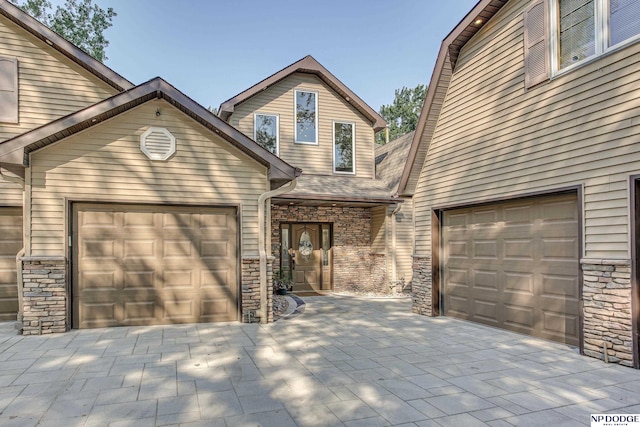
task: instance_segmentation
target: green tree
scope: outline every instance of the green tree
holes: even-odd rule
[[[92,0],[67,0],[63,6],[58,6],[54,12],[51,2],[47,0],[23,0],[21,4],[16,0],[10,0],[26,12],[81,49],[102,63],[107,59],[105,50],[109,43],[103,32],[112,26],[112,19],[117,15],[113,8],[102,9],[97,4],[93,4]]]
[[[426,85],[419,84],[413,89],[405,87],[395,90],[395,97],[393,103],[389,105],[382,105],[379,111],[380,115],[387,121],[389,128],[389,140],[391,141],[399,137],[416,129],[419,117],[426,93],[427,89]],[[385,131],[381,131],[376,136],[376,143],[381,144],[385,144]]]

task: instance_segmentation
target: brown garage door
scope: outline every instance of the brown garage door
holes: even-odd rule
[[[236,210],[232,208],[211,208],[135,205],[78,204],[74,206],[73,237],[74,256],[73,279],[73,328],[207,322],[237,320],[238,307],[237,258],[237,221]]]
[[[22,212],[21,208],[9,207],[0,207],[0,321],[16,320],[18,308],[17,289],[16,256],[23,246],[22,231]]]
[[[443,308],[445,315],[464,319],[577,346],[579,342],[579,228],[577,199],[575,195],[541,197],[471,208],[445,211],[443,221],[443,267],[444,283]]]

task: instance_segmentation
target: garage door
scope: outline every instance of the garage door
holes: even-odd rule
[[[0,207],[0,321],[16,320],[18,308],[17,289],[16,256],[23,246],[22,231],[22,212],[21,208],[10,207]]]
[[[140,206],[93,204],[76,204],[74,208],[73,235],[74,258],[72,300],[74,328],[208,322],[237,320],[238,313],[237,250],[237,223],[236,210],[232,208],[208,208],[161,206]]]
[[[443,221],[443,293],[443,310],[445,315],[464,319],[577,346],[579,342],[579,228],[577,198],[574,194],[549,197],[525,199],[518,201],[445,211]]]

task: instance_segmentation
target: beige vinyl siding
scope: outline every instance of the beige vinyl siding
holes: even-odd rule
[[[430,209],[434,207],[460,205],[577,185],[584,186],[584,256],[592,258],[629,258],[628,225],[628,177],[639,172],[637,165],[640,160],[640,110],[637,100],[637,89],[640,84],[640,44],[634,44],[555,78],[528,91],[524,90],[523,33],[523,11],[529,1],[511,1],[465,47],[461,53],[421,174],[416,195],[416,249],[419,254],[430,253]]]
[[[23,189],[21,185],[15,182],[5,180],[3,176],[0,176],[0,206],[23,206]],[[6,176],[14,177],[16,176],[3,169],[2,174]]]
[[[372,126],[360,113],[319,79],[312,75],[295,73],[237,106],[229,119],[229,123],[253,139],[254,129],[254,113],[279,114],[280,144],[279,156],[285,161],[303,170],[305,174],[333,175],[333,121],[354,122],[355,128],[356,177],[373,178],[374,150],[374,134]],[[294,143],[294,131],[295,115],[294,90],[305,90],[318,92],[318,145]]]
[[[388,240],[387,235],[386,218],[387,210],[387,206],[381,206],[379,207],[372,208],[372,219],[371,230],[372,234],[371,241],[371,249],[373,253],[380,254],[385,254],[386,252],[385,248]]]
[[[80,67],[54,49],[3,17],[0,17],[0,56],[18,58],[19,124],[0,124],[0,142],[78,110],[117,93],[115,89]]]
[[[258,222],[257,217],[257,199],[268,187],[266,168],[247,156],[187,117],[164,101],[152,101],[87,130],[34,153],[31,158],[31,255],[47,255],[64,253],[65,237],[65,198],[78,201],[96,201],[143,204],[194,204],[206,206],[227,205],[240,207],[242,250],[243,255],[257,255]],[[151,126],[164,127],[176,137],[176,154],[168,161],[150,161],[140,150],[139,136]],[[161,110],[161,115],[156,117],[156,110]]]
[[[398,280],[403,279],[405,283],[410,283],[412,278],[413,250],[414,228],[413,219],[413,202],[411,198],[404,198],[404,202],[402,203],[399,211],[396,215],[396,260],[397,276]]]

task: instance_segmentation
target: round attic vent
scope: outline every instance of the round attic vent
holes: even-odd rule
[[[140,149],[146,156],[152,160],[156,160],[167,161],[176,151],[175,137],[165,128],[151,127],[140,136]]]

